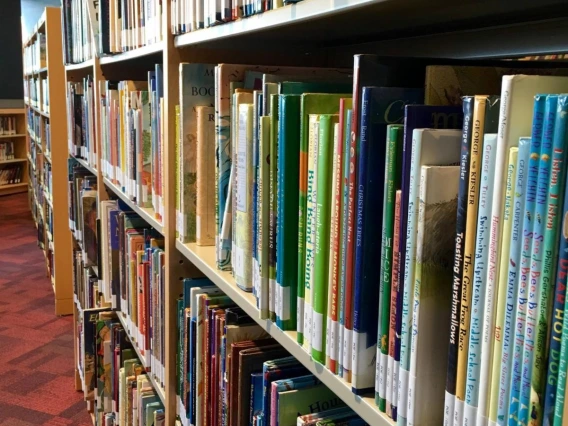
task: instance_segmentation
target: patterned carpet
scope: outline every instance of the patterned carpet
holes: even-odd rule
[[[0,197],[0,419],[0,426],[23,426],[34,425],[57,426],[69,425],[88,426],[92,425],[82,393],[74,390],[73,344],[72,317],[56,317],[54,313],[53,293],[50,280],[46,276],[46,268],[43,254],[36,244],[36,230],[28,208],[27,193]]]

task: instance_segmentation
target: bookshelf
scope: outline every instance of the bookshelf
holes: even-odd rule
[[[176,417],[176,300],[181,290],[180,277],[208,277],[251,317],[367,422],[374,426],[393,426],[394,422],[380,412],[374,401],[374,395],[358,396],[352,393],[350,385],[313,360],[297,343],[295,332],[283,332],[270,321],[260,319],[254,296],[239,289],[232,274],[216,269],[215,248],[180,243],[175,234],[175,168],[175,105],[179,103],[179,63],[187,62],[236,63],[295,65],[351,66],[353,53],[374,53],[396,56],[415,56],[457,59],[508,58],[566,51],[567,18],[555,18],[568,9],[560,0],[547,0],[539,3],[520,1],[506,5],[486,1],[481,8],[477,2],[469,1],[449,6],[440,1],[417,1],[410,10],[407,3],[391,0],[305,0],[298,3],[232,22],[177,36],[170,34],[171,1],[163,2],[163,41],[123,53],[97,58],[64,67],[65,81],[79,81],[86,76],[92,76],[96,100],[100,97],[99,81],[142,78],[155,62],[162,62],[164,72],[164,116],[168,117],[164,124],[164,179],[166,184],[164,198],[165,214],[162,222],[157,221],[154,210],[138,206],[102,173],[100,139],[102,130],[97,107],[95,139],[97,150],[96,162],[92,164],[83,159],[76,160],[97,177],[98,201],[118,197],[165,238],[166,266],[165,317],[166,341],[166,378],[163,389],[158,383],[153,383],[166,408],[166,425],[173,425]],[[54,110],[48,115],[29,105],[27,109],[53,123],[57,118]],[[62,202],[54,192],[52,205],[55,211],[63,212]],[[27,75],[26,80],[42,73],[54,76],[50,63],[46,69]],[[36,29],[50,30],[50,20],[48,15]],[[56,154],[53,145],[51,156],[53,161],[66,154]],[[67,254],[71,258],[71,238],[67,237]],[[36,39],[33,33],[23,45],[28,45]],[[119,321],[125,322],[123,315],[118,311]],[[63,132],[60,140],[67,140]]]
[[[26,114],[25,109],[17,108],[12,108],[8,109],[0,109],[0,120],[3,117],[14,117],[16,126],[14,134],[4,134],[0,135],[0,146],[3,143],[11,143],[13,146],[13,159],[7,159],[0,161],[0,171],[6,165],[24,163],[28,163],[28,155],[26,135]],[[21,181],[16,183],[12,183],[0,185],[0,196],[24,192],[26,192],[29,180],[28,164],[22,164],[22,170]]]
[[[29,187],[32,210],[36,210],[39,214],[35,215],[40,243],[45,255],[48,274],[53,284],[56,315],[68,315],[73,313],[73,298],[70,235],[67,217],[60,212],[67,210],[67,185],[66,142],[67,116],[64,108],[54,108],[47,113],[42,101],[44,92],[54,105],[62,105],[64,101],[64,71],[61,47],[61,17],[59,8],[46,7],[33,32],[24,43],[24,49],[28,49],[39,37],[45,37],[45,56],[42,62],[32,69],[28,67],[24,76],[26,113],[28,120],[37,123],[38,132],[28,126],[26,130],[28,145],[35,153],[29,157],[35,160],[29,171],[34,175],[33,184]],[[39,76],[41,87],[35,100],[30,97],[30,87]],[[51,193],[44,179],[44,172],[47,167],[51,168]],[[46,220],[52,220],[52,233]],[[51,150],[46,146],[51,140]],[[42,86],[47,82],[47,87]]]

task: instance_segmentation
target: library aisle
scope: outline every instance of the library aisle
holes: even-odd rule
[[[51,283],[45,272],[45,262],[42,251],[37,249],[37,236],[28,203],[27,193],[0,197],[0,234],[2,238],[0,247],[0,426],[18,426],[39,425],[54,426],[65,425],[84,426],[92,424],[83,399],[83,394],[74,390],[73,336],[72,316],[58,317],[54,314]]]

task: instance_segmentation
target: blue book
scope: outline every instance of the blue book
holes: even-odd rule
[[[530,280],[528,284],[528,300],[523,351],[521,381],[518,416],[519,426],[528,424],[530,416],[529,412],[533,358],[536,341],[536,326],[538,319],[539,291],[540,280],[533,277],[540,277],[543,268],[544,248],[544,237],[548,213],[548,197],[551,169],[551,159],[553,151],[554,132],[558,95],[547,95],[545,105],[544,122],[538,173],[535,211],[532,232],[530,275]]]
[[[309,375],[301,376],[293,378],[277,380],[273,382],[272,381],[271,390],[274,386],[277,392],[299,389],[316,386],[322,383],[314,375],[310,374]]]
[[[519,267],[520,265],[523,215],[525,211],[525,195],[528,178],[528,173],[530,157],[531,137],[524,137],[519,140],[515,190],[513,219],[510,244],[510,259],[508,263],[507,284],[507,295],[502,337],[503,346],[500,364],[499,393],[497,409],[497,425],[505,426],[509,399],[511,370],[512,362],[512,353],[514,326],[514,313],[517,302]]]
[[[524,333],[526,318],[526,311],[528,295],[528,282],[530,274],[531,246],[533,222],[533,217],[535,210],[539,161],[541,149],[543,120],[546,100],[545,96],[535,95],[530,152],[523,219],[521,242],[520,273],[518,283],[517,303],[515,308],[514,335],[512,343],[513,349],[510,385],[510,400],[505,403],[509,404],[507,422],[510,426],[517,426],[522,367],[522,357],[524,341]]]
[[[419,89],[364,87],[361,100],[361,115],[360,144],[357,162],[358,170],[358,186],[355,245],[354,307],[352,390],[357,394],[374,391],[375,362],[378,327],[377,312],[379,291],[376,269],[381,260],[382,207],[384,188],[384,177],[387,131],[387,125],[403,122],[403,108],[405,104],[418,103],[423,100],[423,91]],[[379,320],[381,315],[379,306]]]
[[[344,161],[343,168],[343,186],[342,219],[341,252],[341,278],[339,290],[339,354],[339,362],[338,375],[343,378],[344,350],[344,324],[345,312],[347,308],[345,305],[345,290],[347,275],[346,267],[347,245],[348,196],[349,162],[349,152],[350,146],[349,141],[351,133],[352,110],[347,110],[347,114],[343,156]]]
[[[408,200],[410,184],[410,175],[412,140],[413,130],[419,128],[435,128],[462,129],[464,118],[462,107],[451,106],[406,105],[404,112],[404,127],[401,182],[401,197],[401,212],[399,233],[402,242],[406,235],[408,215]],[[400,277],[397,295],[396,314],[395,352],[394,359],[395,363],[394,372],[398,371],[401,353],[401,346],[403,299],[404,285],[403,281],[404,273],[404,262],[406,251],[405,244],[401,243],[398,254],[399,260],[399,269],[398,273]],[[398,396],[393,402],[392,412],[394,418],[398,416]],[[468,183],[469,169],[469,145],[467,145],[467,157],[465,182]]]
[[[263,393],[264,389],[263,384],[263,372],[251,373],[251,390],[250,413],[249,421],[252,426],[254,416],[261,414],[263,409]]]

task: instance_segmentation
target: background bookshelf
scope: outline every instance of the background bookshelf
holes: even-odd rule
[[[29,184],[28,163],[28,152],[26,144],[26,114],[24,109],[0,109],[0,120],[10,120],[12,124],[0,133],[0,149],[2,153],[0,157],[0,196],[23,192],[25,193]],[[14,170],[13,176],[8,175],[10,170]],[[1,176],[6,176],[3,180]],[[12,130],[11,126],[15,126]]]
[[[157,62],[163,65],[164,80],[163,129],[164,151],[164,214],[161,221],[157,219],[154,210],[136,205],[101,169],[101,136],[104,131],[97,107],[94,116],[96,154],[93,161],[71,154],[82,166],[96,177],[98,203],[107,199],[120,199],[165,238],[166,277],[165,298],[165,379],[163,384],[153,383],[166,408],[166,425],[173,425],[176,417],[176,301],[181,291],[181,277],[207,277],[228,295],[282,345],[370,425],[385,426],[395,424],[375,406],[374,395],[357,396],[351,392],[351,386],[314,361],[296,342],[295,332],[283,332],[270,321],[261,319],[253,296],[239,289],[232,274],[216,269],[215,248],[182,243],[176,239],[175,183],[175,107],[179,102],[179,66],[181,62],[200,63],[241,63],[250,64],[352,67],[353,53],[375,53],[383,55],[429,57],[448,59],[510,59],[531,55],[544,55],[568,51],[566,41],[568,20],[559,16],[568,11],[566,4],[558,0],[548,0],[540,2],[520,1],[506,5],[488,1],[482,3],[470,1],[448,5],[440,1],[416,1],[410,8],[409,2],[356,0],[337,2],[326,0],[305,0],[298,3],[239,20],[175,36],[170,32],[172,1],[163,2],[162,41],[118,54],[92,58],[82,63],[66,65],[63,78],[61,54],[57,65],[52,62],[24,76],[28,86],[35,79],[48,76],[51,105],[62,105],[64,90],[53,81],[79,82],[88,77],[92,79],[95,100],[100,100],[100,83],[106,80],[144,80]],[[29,167],[36,179],[46,162],[60,160],[54,170],[67,170],[65,144],[61,143],[46,154],[37,143],[37,161]],[[55,111],[46,112],[27,101],[27,112],[42,122],[61,123],[57,139],[52,136],[51,141],[65,142],[65,117],[56,118]],[[54,193],[43,203],[37,200],[47,198],[31,188],[32,200],[43,207],[38,210],[40,216],[45,215],[51,202],[54,211],[63,212],[64,184],[60,180],[61,194]],[[24,46],[30,46],[43,33],[50,34],[50,16],[60,13],[47,11]],[[56,259],[66,259],[60,250],[66,250],[69,259],[75,244],[70,237],[56,236],[68,247],[61,249],[58,245]],[[35,144],[43,136],[30,134],[30,144]],[[80,316],[81,305],[75,299],[75,316]],[[83,388],[77,369],[77,389]],[[124,323],[125,317],[118,311],[118,319]],[[60,99],[56,102],[54,93],[59,93]],[[54,43],[60,43],[60,32]],[[68,260],[66,271],[72,270]],[[47,47],[51,55],[50,38]],[[64,264],[55,269],[61,272]],[[60,71],[57,80],[52,77]]]
[[[29,190],[32,209],[38,231],[38,243],[46,258],[47,272],[51,279],[55,298],[55,315],[67,315],[73,313],[73,300],[70,235],[67,218],[62,212],[67,211],[67,184],[66,143],[67,115],[64,108],[49,108],[50,100],[55,105],[63,105],[65,101],[64,70],[61,46],[61,14],[59,8],[47,7],[24,44],[24,93],[26,108],[27,128],[21,128],[27,134],[30,182]]]

